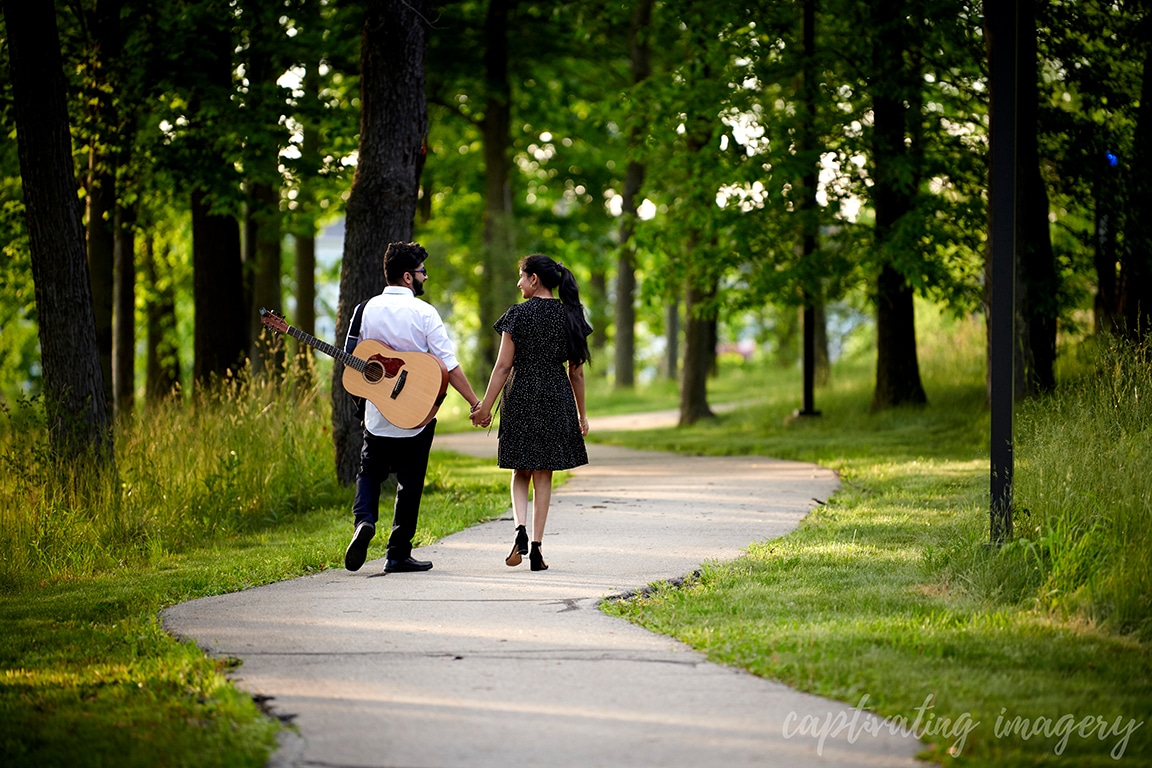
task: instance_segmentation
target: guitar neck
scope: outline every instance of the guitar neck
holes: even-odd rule
[[[365,365],[365,361],[345,351],[319,339],[293,326],[288,326],[287,333],[302,342],[334,358],[347,366],[363,372]]]

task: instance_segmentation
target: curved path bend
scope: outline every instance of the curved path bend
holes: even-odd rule
[[[736,559],[747,545],[792,531],[816,501],[825,499],[839,486],[835,473],[812,465],[764,458],[689,457],[589,444],[590,462],[554,493],[544,547],[550,570],[535,573],[503,564],[514,533],[508,520],[475,526],[416,552],[436,565],[430,573],[383,575],[383,547],[376,541],[359,573],[336,570],[175,606],[162,613],[163,624],[172,634],[193,640],[210,654],[242,661],[233,678],[240,688],[268,700],[271,712],[295,724],[270,762],[278,767],[481,768],[519,764],[554,767],[916,766],[917,740],[863,727],[865,712],[707,661],[703,655],[675,641],[605,615],[596,608],[602,598],[684,576],[708,561]],[[493,456],[497,437],[479,432],[436,436],[434,449]],[[638,426],[634,417],[593,420],[593,430]]]

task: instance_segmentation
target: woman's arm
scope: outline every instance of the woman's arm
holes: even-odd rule
[[[589,425],[586,414],[585,397],[585,383],[582,364],[578,365],[573,365],[569,362],[568,371],[568,378],[573,391],[579,416],[581,435],[587,436],[589,429]]]
[[[487,426],[491,423],[492,417],[491,411],[500,392],[504,386],[511,372],[515,353],[515,344],[510,333],[503,332],[497,360],[493,370],[484,396],[478,404],[471,416],[472,424],[478,426]]]

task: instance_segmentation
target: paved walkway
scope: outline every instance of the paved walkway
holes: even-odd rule
[[[555,492],[543,548],[551,570],[535,573],[503,564],[514,530],[508,520],[476,526],[416,552],[436,565],[430,573],[382,575],[383,546],[370,548],[368,563],[357,573],[335,570],[232,594],[191,601],[163,612],[166,629],[196,642],[210,654],[242,660],[234,678],[241,689],[268,698],[273,712],[294,722],[298,733],[286,735],[271,764],[279,766],[414,768],[479,768],[520,764],[553,768],[749,766],[912,766],[920,745],[913,739],[864,731],[865,716],[846,706],[718,665],[679,643],[602,614],[596,607],[601,598],[690,573],[704,562],[737,558],[749,543],[782,535],[839,485],[834,473],[811,465],[760,458],[685,457],[589,444],[590,462]],[[495,431],[437,436],[434,448],[478,455],[494,455]],[[593,420],[592,430],[641,425],[628,418]]]

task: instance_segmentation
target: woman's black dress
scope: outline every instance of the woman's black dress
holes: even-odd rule
[[[564,308],[559,300],[534,297],[509,309],[493,326],[497,332],[510,334],[515,344],[513,371],[503,389],[499,430],[498,464],[501,468],[527,470],[564,470],[587,464],[588,460],[572,388],[567,375],[567,350]]]

